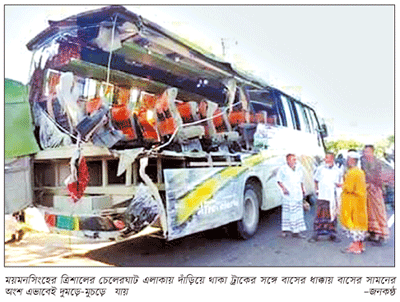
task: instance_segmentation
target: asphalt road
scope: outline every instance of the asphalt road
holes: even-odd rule
[[[251,266],[266,266],[270,267],[277,266],[361,266],[394,266],[394,224],[391,226],[391,238],[383,247],[376,247],[366,242],[366,252],[361,255],[342,254],[341,250],[346,248],[350,242],[340,230],[339,234],[342,241],[337,243],[326,240],[310,243],[307,239],[287,238],[280,238],[280,220],[281,212],[278,208],[261,214],[259,228],[255,236],[248,240],[240,240],[231,238],[224,228],[200,233],[170,242],[164,242],[154,238],[141,238],[121,243],[108,247],[91,251],[86,256],[93,260],[116,266],[125,266],[140,267],[144,266],[169,267],[194,267]],[[314,215],[314,208],[305,215],[308,229],[311,230]],[[388,211],[388,219],[392,216],[394,212]],[[307,231],[307,236],[311,237],[311,231]]]
[[[391,234],[390,238],[384,246],[378,247],[372,246],[370,242],[366,242],[366,252],[360,255],[345,254],[340,251],[346,248],[351,241],[343,235],[339,226],[339,236],[342,241],[337,243],[326,240],[310,243],[307,239],[287,238],[280,238],[280,207],[276,209],[261,213],[259,227],[255,236],[248,240],[241,240],[230,237],[225,228],[203,232],[168,242],[156,238],[142,237],[123,242],[101,247],[92,244],[84,249],[78,248],[73,244],[73,240],[57,235],[27,234],[22,241],[9,244],[5,246],[5,266],[22,265],[51,266],[106,266],[129,267],[293,267],[301,266],[312,267],[347,267],[351,266],[362,267],[393,267],[395,263],[394,250],[394,223],[390,227]],[[308,230],[306,234],[310,238],[315,208],[305,214]],[[388,210],[388,219],[392,217],[394,211]]]

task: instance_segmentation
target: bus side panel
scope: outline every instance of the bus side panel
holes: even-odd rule
[[[285,163],[284,159],[284,155],[272,157],[262,163],[255,168],[256,173],[261,176],[263,192],[263,199],[261,205],[261,210],[268,210],[281,205],[282,201],[282,196],[281,191],[276,181],[276,177],[278,169]]]
[[[179,238],[191,234],[218,227],[240,219],[242,212],[243,184],[244,174],[238,174],[235,167],[230,167],[226,168],[208,168],[168,169],[164,170],[164,174],[166,193],[167,213],[168,235],[168,240]]]

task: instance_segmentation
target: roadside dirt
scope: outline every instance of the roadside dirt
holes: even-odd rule
[[[107,266],[109,265],[89,259],[84,255],[91,250],[109,245],[109,243],[105,244],[86,244],[78,242],[78,239],[64,235],[32,231],[26,231],[21,240],[10,242],[5,244],[5,266],[91,266]]]

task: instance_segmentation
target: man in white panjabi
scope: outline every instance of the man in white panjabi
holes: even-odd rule
[[[278,170],[277,177],[277,182],[283,194],[282,207],[282,220],[281,224],[282,230],[282,237],[287,237],[289,232],[291,232],[293,237],[305,239],[305,235],[300,232],[306,231],[306,225],[304,220],[303,201],[304,194],[305,194],[303,185],[304,173],[302,166],[297,164],[297,160],[295,154],[287,154],[286,159],[287,163]]]

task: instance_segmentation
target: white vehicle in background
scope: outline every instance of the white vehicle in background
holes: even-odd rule
[[[50,26],[30,41],[26,46],[34,53],[29,98],[35,125],[35,134],[41,149],[33,158],[34,192],[34,206],[40,210],[49,228],[94,240],[121,240],[139,232],[148,225],[158,228],[156,235],[169,240],[225,225],[231,224],[239,236],[246,239],[256,233],[260,211],[280,206],[282,197],[275,176],[278,168],[285,163],[286,153],[295,153],[306,171],[306,189],[309,196],[313,194],[313,171],[324,157],[326,129],[320,122],[313,108],[276,89],[234,70],[229,63],[221,62],[191,46],[182,39],[120,6],[113,6],[87,12],[59,21],[50,21]]]

